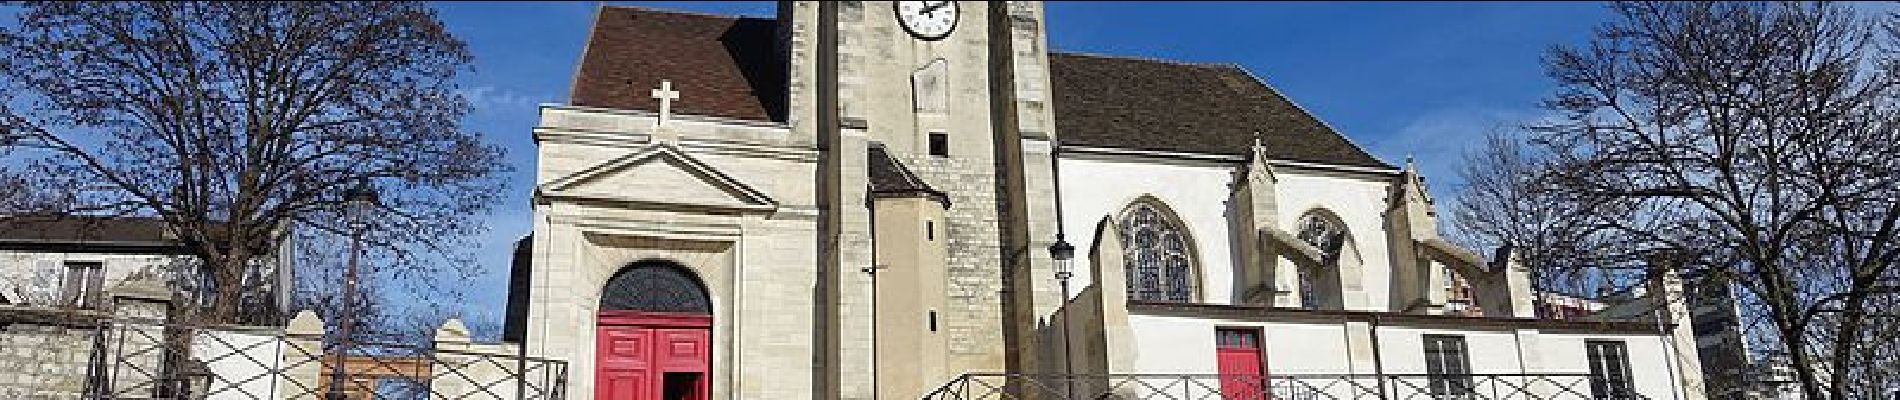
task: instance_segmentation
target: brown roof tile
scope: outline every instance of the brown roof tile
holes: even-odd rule
[[[1049,57],[1058,135],[1065,144],[1166,151],[1247,155],[1256,131],[1261,132],[1270,157],[1317,163],[1390,168],[1244,70],[1230,65],[1205,65],[1130,58],[1053,52]],[[762,121],[786,122],[786,66],[777,49],[777,20],[669,12],[633,7],[607,6],[600,9],[572,88],[572,105],[656,111],[658,104],[649,94],[662,79],[671,80],[682,96],[675,104],[675,112]]]
[[[785,122],[786,70],[776,50],[776,20],[667,12],[630,7],[608,6],[600,8],[573,84],[570,102],[575,105],[624,109],[658,110],[658,102],[649,95],[664,80],[670,80],[681,96],[674,104],[674,112],[761,121]]]
[[[141,243],[155,244],[175,242],[166,231],[165,223],[159,219],[128,217],[118,218],[77,216],[59,217],[10,217],[0,218],[0,242],[43,243]]]
[[[1050,63],[1057,131],[1063,144],[1169,151],[1242,155],[1249,154],[1255,131],[1262,133],[1262,141],[1270,157],[1307,162],[1390,168],[1244,70],[1232,65],[1205,65],[1132,58],[1064,53],[1051,53]]]
[[[950,201],[946,194],[932,187],[914,173],[900,161],[890,155],[882,145],[873,143],[868,149],[867,170],[872,197],[894,197],[919,196],[929,198],[949,207]]]

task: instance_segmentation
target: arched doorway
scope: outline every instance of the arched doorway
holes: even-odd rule
[[[706,289],[690,270],[670,261],[653,260],[637,262],[622,269],[603,286],[596,335],[595,400],[704,400],[710,397],[712,307]]]

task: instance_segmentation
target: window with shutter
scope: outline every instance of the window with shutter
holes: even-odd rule
[[[1424,335],[1424,351],[1430,390],[1435,398],[1466,398],[1471,395],[1473,385],[1469,362],[1469,357],[1463,337],[1447,335]]]
[[[65,275],[61,287],[60,304],[64,306],[83,308],[95,308],[99,306],[103,283],[103,263],[95,261],[68,261],[64,263],[65,269]]]
[[[1639,398],[1634,393],[1631,382],[1629,361],[1625,344],[1619,341],[1592,341],[1585,342],[1590,370],[1590,383],[1595,399],[1630,399]]]

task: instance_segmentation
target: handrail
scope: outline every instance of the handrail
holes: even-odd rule
[[[1469,400],[1496,399],[1556,400],[1643,399],[1647,397],[1632,393],[1604,396],[1594,395],[1591,374],[1582,373],[1416,374],[1337,374],[1317,373],[1252,375],[1195,373],[1059,374],[977,372],[962,374],[935,388],[921,398],[928,400],[1126,399],[1257,399],[1398,400],[1451,398]],[[1388,383],[1395,388],[1393,392],[1377,390]]]

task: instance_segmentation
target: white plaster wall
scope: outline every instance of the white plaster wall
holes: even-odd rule
[[[1214,336],[1217,328],[1251,328],[1261,330],[1268,374],[1337,374],[1354,372],[1349,364],[1344,324],[1268,322],[1246,321],[1151,315],[1130,315],[1129,320],[1134,335],[1137,371],[1149,373],[1213,374],[1218,372],[1215,354]]]
[[[1092,155],[1065,155],[1060,161],[1063,222],[1070,242],[1078,249],[1074,287],[1086,287],[1092,280],[1086,255],[1093,245],[1093,229],[1101,217],[1115,215],[1135,199],[1147,194],[1161,200],[1176,212],[1193,238],[1201,273],[1201,303],[1232,304],[1236,301],[1234,274],[1238,242],[1230,225],[1231,188],[1238,164],[1212,161],[1190,161]],[[1282,229],[1296,233],[1298,217],[1311,209],[1324,208],[1339,216],[1352,236],[1352,249],[1362,263],[1360,280],[1361,298],[1349,301],[1350,309],[1373,311],[1389,310],[1390,264],[1383,218],[1390,179],[1384,175],[1338,173],[1276,166],[1278,202]],[[1283,277],[1283,285],[1296,281]]]
[[[1428,328],[1386,325],[1375,329],[1385,374],[1425,374],[1423,335],[1459,335],[1465,339],[1473,374],[1588,374],[1585,340],[1621,340],[1629,350],[1631,372],[1636,391],[1652,398],[1670,398],[1680,375],[1671,357],[1678,353],[1666,347],[1662,338],[1653,335],[1573,333],[1541,334],[1534,330]],[[1164,374],[1217,374],[1214,338],[1216,328],[1251,327],[1261,329],[1267,374],[1278,375],[1303,374],[1375,374],[1365,365],[1354,370],[1345,323],[1268,322],[1183,316],[1130,314],[1129,322],[1133,332],[1136,372]],[[1587,383],[1577,378],[1551,378],[1576,390],[1588,390]],[[1424,381],[1412,382],[1423,388]]]
[[[1479,374],[1514,374],[1527,372],[1520,367],[1518,347],[1515,331],[1485,331],[1413,328],[1389,326],[1381,326],[1377,330],[1384,371],[1389,374],[1423,374],[1427,372],[1424,356],[1423,336],[1428,335],[1447,335],[1463,337],[1468,351],[1472,373]]]
[[[1676,357],[1694,357],[1694,355],[1679,353],[1666,343],[1667,339],[1660,336],[1626,335],[1547,334],[1540,337],[1542,353],[1543,372],[1560,373],[1589,373],[1585,340],[1616,340],[1624,342],[1629,354],[1634,390],[1657,399],[1683,398],[1670,392],[1679,388],[1678,381],[1682,371],[1677,371]]]
[[[1234,260],[1227,216],[1230,189],[1234,170],[1232,166],[1209,162],[1185,163],[1162,163],[1158,161],[1108,160],[1097,158],[1075,158],[1064,156],[1059,167],[1064,228],[1069,242],[1077,247],[1076,274],[1072,284],[1076,288],[1086,287],[1092,280],[1087,255],[1093,244],[1093,229],[1102,217],[1119,214],[1129,203],[1144,195],[1150,195],[1165,203],[1177,213],[1192,239],[1201,273],[1200,284],[1201,302],[1223,304],[1232,303],[1232,273]]]
[[[1347,296],[1347,309],[1367,311],[1387,311],[1390,295],[1390,257],[1386,239],[1384,215],[1391,180],[1387,177],[1276,167],[1279,220],[1281,229],[1297,234],[1299,218],[1310,210],[1323,208],[1335,214],[1347,227],[1351,248],[1343,249],[1342,253],[1356,253],[1361,263],[1360,290],[1363,297]],[[1297,277],[1281,274],[1281,287],[1296,288]],[[1293,271],[1291,261],[1281,260],[1280,271]],[[1341,259],[1354,258],[1348,254]]]

